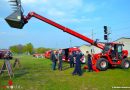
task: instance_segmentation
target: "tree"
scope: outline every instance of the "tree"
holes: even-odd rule
[[[18,50],[17,45],[13,45],[15,46],[10,46],[10,50],[14,53],[18,53]]]
[[[18,54],[20,54],[24,53],[24,49],[23,51],[24,46],[20,44],[18,46],[17,44]]]
[[[37,48],[36,51],[36,53],[44,53],[49,50],[52,50],[48,48],[39,47],[41,48]]]
[[[21,54],[25,53],[25,52],[29,54],[38,53],[44,53],[49,50],[52,50],[49,48],[43,48],[45,47],[36,48],[34,49],[33,45],[30,43],[29,43],[25,45],[20,44],[18,45],[10,46],[10,50],[14,53]]]
[[[25,48],[28,53],[31,54],[33,53],[33,45],[31,43],[27,43],[29,44],[26,44]]]
[[[19,44],[19,45],[10,46],[10,50],[15,53],[20,54],[24,53],[25,52],[24,49],[24,45]]]

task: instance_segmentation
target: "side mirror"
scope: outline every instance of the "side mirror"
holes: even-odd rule
[[[100,39],[96,39],[96,42],[95,40],[94,45],[98,45],[97,44],[99,40]]]

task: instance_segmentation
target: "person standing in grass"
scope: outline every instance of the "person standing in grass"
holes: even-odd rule
[[[70,68],[74,67],[74,58],[72,52],[70,52],[69,55],[69,57],[68,57],[70,61]]]
[[[61,72],[62,70],[62,56],[63,58],[62,50],[59,50],[58,55],[58,68]]]
[[[75,55],[74,55],[76,62],[75,68],[72,74],[73,75],[79,74],[77,75],[81,76],[82,75],[81,66],[81,59],[83,55],[78,51],[77,50]]]
[[[50,58],[52,61],[52,70],[56,70],[56,66],[57,58],[56,51],[52,51],[51,54]]]
[[[91,55],[88,50],[87,52],[86,50],[86,56],[85,54],[86,58],[88,67],[88,72],[94,71],[92,69],[92,60]]]

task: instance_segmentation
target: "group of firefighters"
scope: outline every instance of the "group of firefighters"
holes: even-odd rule
[[[80,51],[76,50],[78,51],[73,52],[69,52],[68,59],[69,59],[70,67],[71,68],[75,67],[74,68],[74,70],[72,74],[73,75],[77,75],[81,76],[82,75],[81,64],[81,60],[83,59],[81,59],[83,55]],[[58,61],[58,68],[61,72],[63,70],[62,65],[63,67],[62,62],[63,62],[62,59],[63,55],[64,55],[62,50],[57,51],[55,50],[51,52],[51,54],[50,58],[52,62],[52,70],[56,70],[56,66]],[[94,71],[92,69],[92,62],[91,58],[92,58],[90,53],[88,52],[90,51],[86,51],[86,54],[84,55],[87,62],[86,65],[87,63],[88,68],[88,72]]]

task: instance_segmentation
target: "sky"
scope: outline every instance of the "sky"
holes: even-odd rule
[[[93,38],[94,40],[99,39],[100,42],[104,42],[104,31],[103,26],[108,26],[108,29],[110,33],[109,40],[112,41],[116,40],[122,37],[125,37],[130,38],[130,0],[21,0],[24,11],[24,15],[26,15],[31,11],[33,11],[45,17],[54,21],[71,29],[90,38],[92,38],[92,31],[93,33]],[[65,48],[73,46],[79,46],[84,44],[88,44],[87,42],[83,41],[82,40],[64,32],[50,25],[35,18],[33,18],[25,25],[23,29],[17,29],[9,27],[9,25],[5,22],[4,18],[5,18],[13,12],[13,10],[9,4],[8,0],[0,0],[0,48],[7,48],[10,46],[19,44],[23,44],[23,45],[31,42],[34,46],[35,47],[60,48]]]

